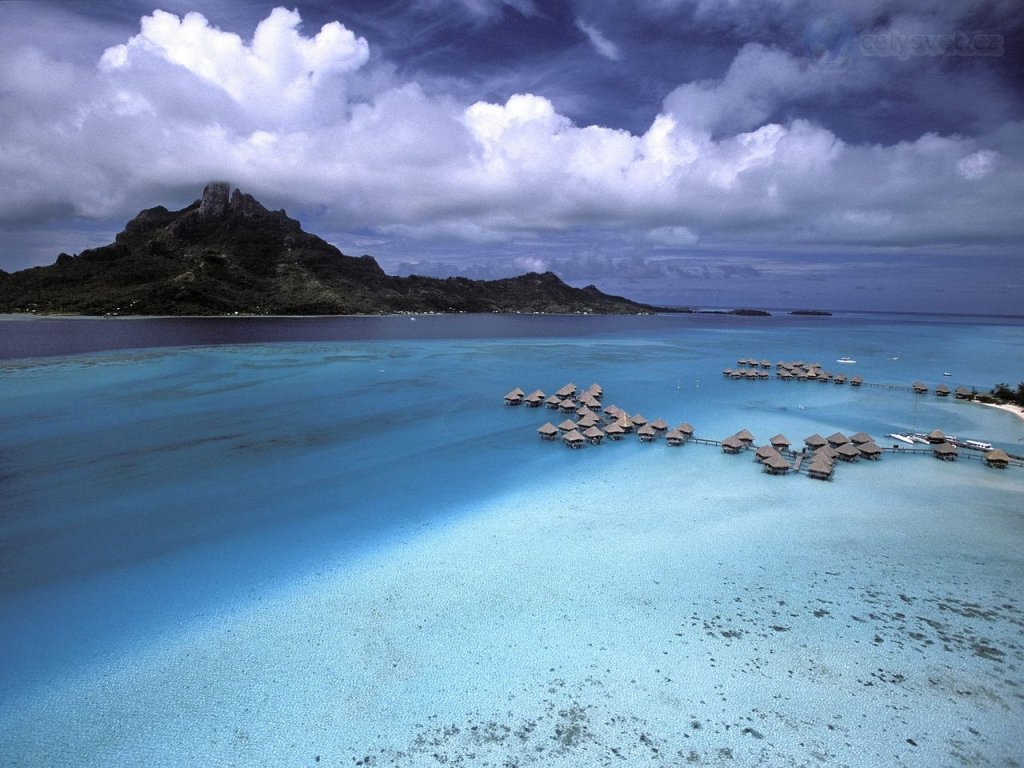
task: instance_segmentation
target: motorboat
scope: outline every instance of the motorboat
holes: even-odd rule
[[[858,362],[854,359],[846,356],[836,359],[836,363],[850,364]]]

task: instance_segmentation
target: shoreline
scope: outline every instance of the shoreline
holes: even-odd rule
[[[1024,407],[1012,404],[990,403],[975,401],[977,404],[988,407],[1006,411],[1015,415],[1020,419],[1024,421]]]

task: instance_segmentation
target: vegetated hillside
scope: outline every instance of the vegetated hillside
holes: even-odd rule
[[[428,312],[645,313],[657,308],[602,293],[595,286],[579,289],[567,285],[552,273],[532,273],[508,279],[481,281],[462,278],[395,277],[387,275],[371,256],[349,257],[316,235],[308,234],[283,211],[269,211],[251,196],[220,182],[206,186],[202,199],[177,212],[160,206],[141,211],[109,245],[72,255],[61,254],[53,265],[0,274],[0,312],[169,315],[264,314],[334,314]]]

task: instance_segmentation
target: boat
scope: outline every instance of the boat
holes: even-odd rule
[[[837,363],[849,364],[856,363],[856,360],[846,356],[845,356],[836,360]]]
[[[900,433],[891,433],[887,435],[887,436],[905,443],[913,445],[915,442],[913,438],[907,435]]]
[[[982,451],[989,451],[993,449],[992,443],[974,440],[964,440],[963,443],[964,447]]]
[[[949,377],[953,375],[951,373],[947,371],[948,372],[943,372],[943,376],[945,377]]]

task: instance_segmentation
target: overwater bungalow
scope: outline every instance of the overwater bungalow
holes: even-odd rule
[[[614,419],[618,417],[622,410],[615,404],[611,404],[603,408],[604,416]]]
[[[850,386],[857,387],[861,386],[863,383],[863,379],[860,375],[855,375],[850,378]]]
[[[926,436],[928,443],[935,445],[941,444],[946,442],[946,437],[940,429],[936,428],[930,432]]]
[[[793,378],[793,374],[788,371],[783,370],[776,375],[783,381],[791,381]]]
[[[755,451],[755,459],[760,462],[764,461],[772,455],[779,455],[778,451],[771,445],[766,444],[758,447]]]
[[[788,450],[791,444],[785,436],[780,433],[770,439],[770,443],[777,451]]]
[[[733,375],[734,371],[731,367],[726,367],[722,372],[724,377],[730,377]]]
[[[625,434],[623,429],[618,424],[613,422],[604,428],[605,435],[612,440],[619,440]]]
[[[816,459],[812,461],[807,470],[808,476],[815,479],[827,480],[831,478],[834,472],[833,465],[822,459]]]
[[[948,442],[944,442],[933,446],[933,455],[937,458],[948,461],[952,461],[956,459],[958,455],[958,450],[956,446]]]
[[[581,448],[585,442],[585,439],[581,433],[574,429],[563,435],[563,441],[569,448]]]
[[[861,454],[859,448],[848,442],[835,449],[838,458],[848,462],[852,462],[859,458]]]
[[[544,402],[547,408],[552,409],[558,409],[562,401],[563,400],[556,395],[552,395],[546,398]]]
[[[585,407],[597,409],[601,407],[600,401],[588,392],[584,392],[579,398],[579,402]]]
[[[684,423],[680,424],[676,429],[683,434],[685,438],[693,437],[694,431],[694,427],[685,421]]]
[[[523,391],[519,387],[507,393],[504,397],[504,404],[511,406],[516,406],[520,405],[523,399]]]
[[[837,451],[827,444],[814,450],[812,454],[814,459],[821,459],[833,464],[837,456]]]
[[[850,436],[849,441],[858,446],[860,445],[873,442],[873,438],[868,434],[862,431]]]
[[[605,434],[602,430],[595,426],[591,426],[584,431],[583,435],[587,440],[593,444],[600,444],[605,435]]]
[[[1009,458],[1008,454],[1001,449],[997,448],[986,453],[984,459],[988,466],[1000,469],[1004,469],[1008,466]]]
[[[768,359],[763,359],[760,361],[760,365],[762,369],[770,369],[771,367],[771,363]]]
[[[924,383],[919,381],[915,381],[912,385],[912,388],[915,394],[922,394],[927,393],[928,387]]]
[[[624,411],[621,411],[615,423],[625,432],[632,432],[634,428],[634,425],[628,414]]]
[[[569,398],[566,398],[561,401],[559,405],[559,410],[566,412],[575,412],[578,408],[578,404],[573,400]]]
[[[866,458],[873,460],[877,460],[881,458],[882,450],[877,444],[872,441],[858,445],[857,447],[860,453]]]
[[[781,475],[785,474],[791,469],[791,465],[786,459],[776,452],[764,460],[763,465],[764,471],[773,475]]]
[[[647,420],[641,413],[637,413],[631,417],[632,424],[638,428],[643,426],[647,424]]]
[[[657,432],[662,433],[666,432],[668,429],[668,425],[666,421],[662,418],[658,418],[652,422],[650,426]]]
[[[834,448],[837,448],[842,445],[849,443],[850,439],[840,432],[837,431],[826,438],[828,444]]]
[[[838,385],[845,385],[847,378],[845,374],[838,374],[833,378],[833,382]]]
[[[747,446],[751,445],[754,441],[754,436],[748,429],[743,429],[735,433],[735,437]]]
[[[577,427],[576,423],[569,419],[565,419],[558,425],[558,429],[564,432],[568,432],[573,430]]]
[[[574,397],[576,393],[576,387],[574,383],[569,383],[555,392],[562,399]]]
[[[524,399],[525,404],[529,407],[539,407],[544,401],[545,396],[543,392],[538,389],[526,396]]]
[[[597,418],[598,414],[593,411],[586,405],[582,405],[581,407],[576,410],[576,415],[580,417],[591,416]]]
[[[602,421],[595,415],[591,414],[580,417],[577,422],[577,427],[581,429],[588,429],[596,426]]]
[[[681,446],[685,441],[685,437],[682,432],[676,428],[666,432],[665,438],[668,445],[675,446]]]
[[[935,389],[936,396],[941,397],[947,397],[950,393],[950,389],[947,385],[943,384],[939,384]]]
[[[958,386],[954,392],[954,398],[962,400],[968,400],[972,398],[972,392],[963,386]]]
[[[827,445],[827,440],[817,433],[816,433],[804,439],[804,444],[809,448],[813,450],[821,447]]]
[[[588,387],[587,392],[588,394],[597,399],[600,399],[603,395],[603,389],[598,383],[593,383]]]
[[[549,422],[539,427],[537,431],[542,439],[549,440],[553,440],[559,433],[559,429]]]
[[[739,453],[746,445],[734,435],[726,438],[721,442],[723,452],[733,454]]]
[[[645,424],[639,427],[636,432],[641,441],[646,442],[653,441],[656,436],[656,432],[650,424]]]

